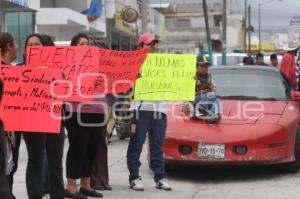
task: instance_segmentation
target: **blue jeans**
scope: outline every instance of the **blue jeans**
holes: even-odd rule
[[[167,125],[167,117],[164,113],[160,113],[152,111],[138,111],[136,118],[136,129],[135,133],[131,136],[127,152],[127,163],[128,169],[130,173],[129,180],[130,182],[135,179],[139,177],[139,169],[141,165],[140,159],[140,155],[142,151],[143,145],[145,141],[147,131],[149,133],[150,147],[150,166],[154,173],[154,179],[156,183],[161,179],[166,177],[164,166],[164,160],[163,156],[162,147],[164,141]]]
[[[217,97],[215,93],[216,92],[208,92],[206,93],[200,94],[196,96],[195,103],[195,108],[198,108],[199,110],[208,112],[209,114],[214,113],[220,113],[220,98]]]

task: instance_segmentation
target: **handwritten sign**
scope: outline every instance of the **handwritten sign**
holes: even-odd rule
[[[27,49],[26,58],[26,62],[28,66],[37,67],[45,67],[62,71],[64,75],[64,79],[69,81],[69,84],[65,84],[64,89],[65,100],[70,101],[92,101],[94,93],[95,84],[99,70],[99,53],[98,48],[94,47],[60,47],[50,46],[48,47],[31,47]],[[93,75],[86,75],[88,74],[95,74]]]
[[[57,101],[55,94],[51,94],[51,86],[55,91],[59,85],[54,84],[55,81],[62,79],[62,73],[57,70],[43,69],[23,67],[7,66],[2,66],[0,76],[4,84],[3,94],[0,109],[0,117],[4,125],[4,131],[24,131],[35,132],[60,133],[61,120],[60,117],[62,108],[61,103]]]
[[[99,49],[99,71],[101,75],[97,80],[95,92],[100,93],[125,93],[134,86],[134,83],[139,73],[140,69],[144,62],[147,56],[149,49],[145,48],[144,49],[133,51],[117,51],[105,49]]]
[[[193,101],[195,97],[195,80],[194,80],[196,69],[196,55],[172,54],[149,54],[141,70],[141,78],[137,79],[135,89],[135,93],[134,95],[136,100],[151,100],[158,101],[162,100],[167,101]]]

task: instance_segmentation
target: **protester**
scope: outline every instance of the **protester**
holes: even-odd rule
[[[3,132],[3,126],[2,122],[1,120],[0,127],[0,183],[0,199],[11,199],[15,198],[12,192],[12,178],[14,171],[14,167],[13,148],[15,144],[15,134],[12,132]],[[15,39],[9,33],[1,32],[0,35],[0,46],[2,57],[2,65],[9,65],[17,58],[18,46]],[[2,82],[1,80],[1,98],[2,96]]]
[[[300,52],[299,47],[296,52],[296,73],[297,87],[297,91],[299,91],[300,89]]]
[[[198,119],[199,117],[206,116],[202,118],[206,120],[209,122],[215,122],[219,120],[220,118],[220,100],[216,95],[216,86],[213,80],[212,76],[208,71],[209,64],[208,60],[205,56],[199,55],[197,58],[197,63],[196,84],[196,88],[195,109],[195,115]]]
[[[46,194],[50,193],[49,175],[49,170],[47,154],[46,149],[44,152],[44,156],[42,172],[42,179],[43,189],[43,193]],[[51,37],[46,36],[42,35],[41,34],[45,46],[55,46],[55,44]]]
[[[96,158],[93,167],[91,178],[91,187],[97,190],[112,190],[112,188],[109,184],[109,179],[108,162],[108,158],[107,137],[107,125],[103,125],[101,128],[100,137],[98,144]],[[96,46],[100,48],[108,49],[108,47],[103,43],[98,43],[92,40],[91,44]],[[110,118],[107,112],[106,114],[106,118]]]
[[[8,177],[5,167],[6,169],[7,151],[8,147],[7,149],[8,140],[4,131],[3,130],[3,124],[1,120],[0,121],[0,198],[3,199],[10,199],[14,198],[14,197],[11,192],[11,189],[9,179],[9,175]],[[2,80],[0,80],[0,84],[1,96],[2,98],[3,90],[3,84]]]
[[[255,65],[265,66],[269,66],[264,62],[264,55],[261,53],[257,53],[255,63]]]
[[[135,133],[131,136],[128,148],[127,155],[127,164],[130,175],[129,176],[130,188],[137,191],[143,191],[144,187],[142,181],[142,179],[139,174],[139,169],[141,165],[140,159],[140,155],[144,144],[147,132],[149,133],[150,147],[150,166],[154,173],[154,180],[156,184],[156,189],[171,190],[171,188],[167,181],[164,166],[164,161],[162,149],[162,145],[165,137],[167,125],[167,117],[165,113],[166,110],[159,105],[163,102],[155,101],[133,101],[132,105],[132,109],[136,112],[136,128]],[[156,40],[154,35],[146,33],[139,37],[138,44],[139,48],[145,48],[147,47],[151,49],[151,52],[154,52],[158,40]]]
[[[12,172],[11,173],[10,178],[11,188],[13,185],[14,179],[14,175],[16,172],[18,168],[19,150],[21,142],[22,134],[22,132],[15,132],[15,144],[12,151],[13,151],[13,155],[14,167]],[[42,45],[41,41],[42,39],[39,34],[34,34],[30,36],[32,37],[27,37],[26,41],[25,42],[25,51],[23,55],[23,62],[22,62],[16,65],[20,66],[24,66],[25,65],[26,57],[26,46],[40,46]]]
[[[45,152],[46,150],[47,155],[49,170],[50,192],[50,199],[64,199],[64,189],[62,164],[63,154],[64,140],[65,136],[63,126],[61,132],[57,134],[53,133],[29,132],[23,132],[24,140],[27,148],[28,154],[28,162],[26,172],[26,182],[28,197],[30,199],[42,199],[44,193],[42,179],[42,172],[44,160]],[[45,46],[45,43],[41,35],[37,34],[32,34],[27,37],[25,44],[25,53],[27,47],[32,46]],[[22,65],[26,65],[26,57],[24,54],[24,60]]]
[[[295,58],[297,51],[298,47],[290,47],[292,48],[287,48],[285,49],[286,51],[283,56],[281,63],[281,67],[280,68],[282,72],[286,77],[289,81],[293,89],[297,89],[297,85],[296,68],[296,62]]]
[[[271,54],[270,56],[271,66],[278,68],[278,61],[277,54]]]
[[[101,104],[92,104],[70,103],[66,104],[66,115],[71,115],[65,120],[65,125],[68,132],[69,146],[66,163],[67,187],[65,191],[68,198],[86,199],[87,196],[94,197],[103,197],[103,195],[91,188],[91,177],[93,165],[95,161],[100,137],[104,125],[100,125],[105,121],[104,113],[104,109],[103,105],[105,101]],[[71,41],[71,46],[90,46],[89,37],[81,33],[74,36]],[[81,178],[81,186],[78,193],[77,189],[76,179]],[[98,100],[104,99],[99,96],[95,100],[100,101]]]
[[[251,56],[247,56],[243,58],[243,65],[254,65],[254,61],[252,57]]]

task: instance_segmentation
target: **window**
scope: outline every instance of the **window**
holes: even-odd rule
[[[191,23],[190,19],[177,19],[176,23],[176,27],[185,28],[190,28],[191,27]]]
[[[217,90],[218,94],[222,97],[235,96],[245,96],[245,97],[249,96],[249,99],[254,98],[263,99],[274,98],[280,100],[286,100],[288,96],[287,95],[287,89],[285,81],[282,76],[278,72],[268,71],[246,70],[222,70],[214,69],[216,70],[211,70],[214,80],[217,86]]]
[[[222,15],[214,15],[214,26],[216,27],[220,27],[220,25],[222,21]]]
[[[32,34],[33,30],[33,14],[30,12],[7,12],[9,13],[5,13],[5,31],[8,32],[13,35],[19,45],[19,47],[18,58],[14,61],[17,62],[22,62],[23,60],[24,47],[26,38],[28,35]]]

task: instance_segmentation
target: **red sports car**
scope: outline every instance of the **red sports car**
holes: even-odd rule
[[[190,119],[189,109],[186,109],[186,103],[173,103],[173,110],[168,113],[168,126],[167,133],[163,149],[166,167],[176,164],[209,164],[213,165],[256,164],[285,164],[290,171],[297,171],[300,167],[300,149],[299,108],[298,109],[299,92],[293,91],[290,87],[289,83],[279,70],[271,67],[257,66],[227,66],[225,67],[211,67],[210,71],[217,86],[217,93],[221,99],[221,112],[222,117],[218,123],[209,123],[200,119]]]

